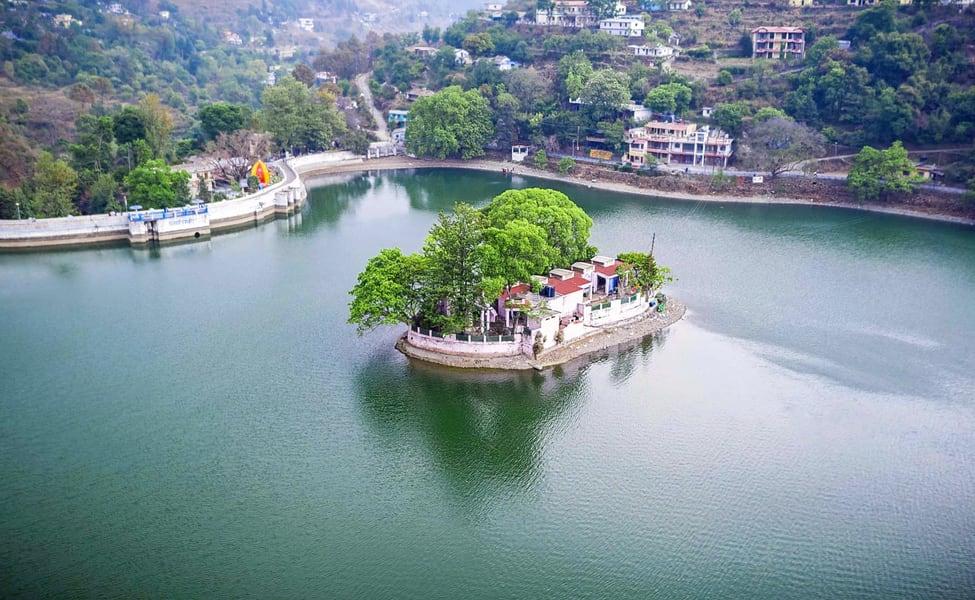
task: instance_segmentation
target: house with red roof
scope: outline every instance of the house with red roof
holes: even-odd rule
[[[597,320],[601,326],[620,320],[612,317],[630,318],[632,310],[621,311],[607,310],[618,306],[623,295],[627,295],[626,305],[633,301],[617,270],[622,263],[614,258],[597,254],[589,262],[581,261],[572,264],[570,269],[559,268],[553,269],[545,276],[534,276],[532,282],[516,284],[502,293],[493,307],[498,319],[502,319],[506,327],[514,327],[518,324],[526,324],[533,330],[559,328],[566,330],[571,326],[592,327]]]

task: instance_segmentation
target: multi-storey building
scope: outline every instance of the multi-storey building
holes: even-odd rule
[[[731,156],[733,139],[720,129],[712,129],[708,126],[699,126],[693,123],[685,123],[650,121],[642,126],[628,130],[626,137],[629,148],[623,160],[637,168],[648,164],[648,156],[660,163],[726,167]]]
[[[535,17],[537,25],[546,26],[553,26],[571,28],[592,28],[598,25],[599,19],[590,9],[588,3],[584,0],[553,0],[551,8],[547,10],[538,10]],[[626,14],[626,7],[621,2],[617,2],[615,7],[614,16],[620,16]]]
[[[788,60],[797,59],[801,60],[804,56],[805,51],[804,30],[796,27],[758,27],[751,31],[753,53],[752,58],[758,58]]]
[[[599,27],[600,31],[605,32],[611,35],[621,37],[642,37],[644,33],[645,23],[642,16],[627,16],[622,16],[605,19],[599,21]]]

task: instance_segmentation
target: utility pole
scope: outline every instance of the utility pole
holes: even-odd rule
[[[20,208],[20,203],[18,202],[16,202],[16,208],[17,220],[19,220],[21,219]]]
[[[650,252],[651,257],[653,256],[655,244],[655,231],[652,235],[651,247]]]

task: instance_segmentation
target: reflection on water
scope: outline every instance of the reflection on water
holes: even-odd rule
[[[531,370],[514,372],[456,369],[409,359],[406,363],[390,360],[383,351],[361,369],[356,377],[357,395],[373,428],[385,437],[406,434],[422,444],[452,491],[466,500],[506,495],[518,490],[530,490],[540,475],[540,465],[546,437],[571,426],[573,410],[588,393],[586,372],[595,365],[609,363],[610,386],[623,387],[632,375],[647,365],[655,348],[663,345],[667,331],[608,349],[541,372]]]
[[[530,488],[538,476],[544,437],[551,426],[579,401],[584,380],[571,372],[482,372],[445,368],[414,361],[405,364],[376,359],[366,365],[356,377],[357,394],[372,427],[385,436],[405,433],[421,442],[452,491],[468,500]]]

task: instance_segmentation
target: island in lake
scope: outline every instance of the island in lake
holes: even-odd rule
[[[409,357],[456,367],[508,369],[543,368],[645,337],[670,325],[683,317],[685,306],[663,294],[660,288],[672,279],[669,269],[656,263],[651,245],[650,252],[630,251],[611,256],[602,255],[588,241],[593,220],[565,194],[552,189],[532,188],[504,191],[482,209],[458,202],[451,213],[441,212],[419,253],[405,254],[398,248],[383,249],[367,263],[351,293],[349,322],[357,325],[360,334],[382,325],[406,324],[409,330],[397,341],[397,348]]]

